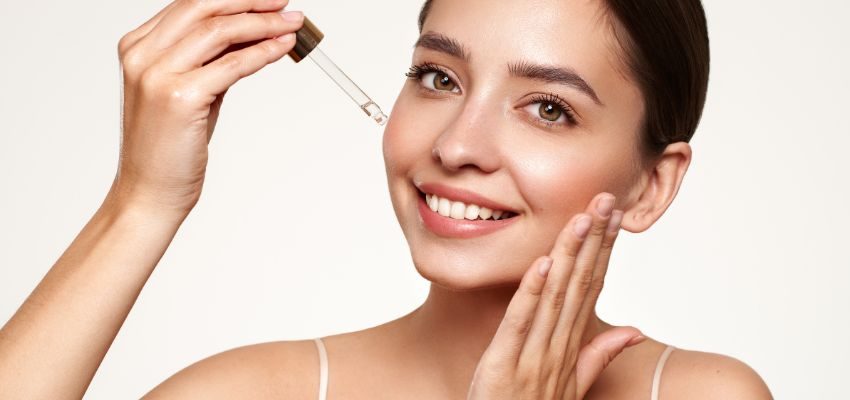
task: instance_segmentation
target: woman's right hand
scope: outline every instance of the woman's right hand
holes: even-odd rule
[[[140,202],[159,208],[188,214],[198,201],[204,181],[208,155],[208,145],[215,127],[224,95],[232,84],[286,55],[295,44],[295,33],[303,24],[303,15],[299,12],[280,13],[289,0],[175,0],[146,23],[122,37],[118,49],[123,72],[123,99],[122,138],[118,170],[109,195],[120,202]]]

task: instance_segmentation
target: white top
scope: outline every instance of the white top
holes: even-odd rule
[[[326,350],[321,338],[314,338],[318,350],[320,365],[320,378],[318,400],[327,400],[328,380],[328,363]],[[654,373],[651,392],[651,400],[658,400],[660,384],[660,380],[663,368],[670,354],[676,348],[668,345],[658,360]]]
[[[659,396],[660,385],[660,381],[663,368],[670,354],[675,348],[668,345],[667,347],[660,357],[657,363],[653,378],[651,393],[651,400],[658,400]]]
[[[328,378],[328,366],[327,355],[326,350],[321,338],[315,338],[314,340],[317,346],[319,355],[320,365],[320,378],[319,391],[318,400],[327,400]]]

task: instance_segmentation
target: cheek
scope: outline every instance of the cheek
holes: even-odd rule
[[[427,124],[422,124],[421,117],[412,103],[402,92],[395,104],[383,136],[383,151],[385,164],[387,169],[388,177],[392,177],[396,172],[403,173],[410,170],[410,166],[416,161],[430,156],[433,132],[429,131]]]
[[[544,234],[555,235],[573,215],[585,211],[591,200],[602,191],[616,194],[621,191],[617,172],[625,167],[616,154],[597,151],[607,146],[593,143],[580,143],[576,142],[565,145],[540,147],[528,150],[529,154],[517,159],[513,174],[517,184],[531,210],[532,216],[544,225]],[[605,154],[609,158],[599,157],[600,153]]]

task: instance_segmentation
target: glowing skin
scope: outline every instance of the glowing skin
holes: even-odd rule
[[[466,398],[475,369],[492,342],[522,275],[538,256],[548,255],[558,232],[601,191],[617,195],[616,208],[625,212],[622,227],[635,233],[648,229],[663,213],[675,196],[690,160],[690,147],[685,143],[670,144],[660,159],[639,164],[637,130],[643,109],[640,93],[622,71],[609,21],[601,16],[600,1],[540,0],[436,0],[423,31],[452,39],[466,49],[468,61],[436,50],[436,42],[416,48],[413,63],[421,67],[400,93],[384,136],[384,153],[391,200],[419,272],[433,283],[425,304],[405,316],[373,328],[324,337],[331,373],[329,396],[352,399],[403,398]],[[278,11],[287,1],[176,1],[137,29],[122,38],[119,48],[127,83],[128,117],[122,147],[122,166],[105,204],[0,334],[0,378],[0,398],[81,398],[142,288],[200,194],[207,158],[207,145],[217,120],[220,94],[244,74],[224,58],[198,69],[209,56],[188,61],[187,54],[215,53],[210,48],[262,36],[276,38],[239,51],[246,68],[255,71],[292,50],[294,33],[302,26],[303,14],[253,15],[247,11]],[[314,398],[318,384],[316,347],[312,340],[263,343],[232,349],[188,366],[151,391],[147,398],[262,398]],[[714,399],[727,384],[745,379],[764,385],[750,370],[721,357],[679,349],[665,366],[662,398]],[[653,369],[664,345],[649,338],[612,359],[584,398],[613,400],[648,396]],[[530,63],[572,68],[592,87],[599,101],[572,87],[514,76]],[[591,314],[584,331],[567,332],[585,342],[612,327]],[[567,124],[556,99],[574,110],[578,125]],[[418,188],[437,194],[439,205],[423,206]],[[548,279],[567,274],[569,264],[552,265]],[[480,206],[469,210],[469,221],[460,219],[462,207],[449,201]],[[502,210],[511,218],[488,221],[473,218],[495,216]],[[446,72],[446,77],[421,68],[426,62]],[[526,370],[560,361],[536,359]],[[495,373],[490,381],[504,381],[497,368],[483,368]],[[214,23],[208,22],[217,11],[229,15]],[[201,125],[193,116],[196,109],[205,110]],[[182,96],[187,87],[207,95]],[[576,309],[576,296],[566,296],[566,305]],[[455,219],[427,213],[440,208]],[[552,300],[538,313],[544,316],[554,308]],[[524,291],[516,298],[534,297],[535,291]],[[563,243],[551,253],[566,254]],[[771,398],[731,395],[722,398]],[[523,381],[508,382],[527,388]],[[229,27],[217,32],[211,26]]]
[[[408,81],[397,100],[384,137],[384,153],[392,201],[418,271],[434,283],[452,289],[469,289],[516,284],[534,259],[550,250],[557,233],[573,214],[583,211],[594,195],[604,191],[616,195],[621,208],[638,180],[637,128],[642,114],[642,98],[637,88],[619,71],[620,63],[607,20],[602,19],[597,2],[569,3],[554,1],[506,2],[497,7],[483,1],[435,2],[422,33],[436,33],[459,42],[470,56],[468,61],[432,49],[416,47],[412,65],[431,63],[441,68],[448,76],[432,72]],[[418,212],[416,183],[435,182],[475,192],[520,211],[517,221],[491,234],[465,239],[439,237],[424,226]],[[510,76],[508,64],[523,62],[572,68],[592,87],[603,106],[577,89],[565,85]],[[541,112],[541,103],[532,100],[548,93],[561,97],[575,112],[578,125],[571,127],[563,115],[550,127],[548,117],[558,117],[550,105]]]

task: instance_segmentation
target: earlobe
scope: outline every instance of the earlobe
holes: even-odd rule
[[[659,157],[651,170],[646,171],[646,175],[640,182],[638,187],[637,200],[628,206],[624,213],[622,228],[627,231],[634,233],[640,233],[650,228],[665,212],[677,194],[692,158],[692,150],[689,144],[685,142],[677,142],[669,145]]]

